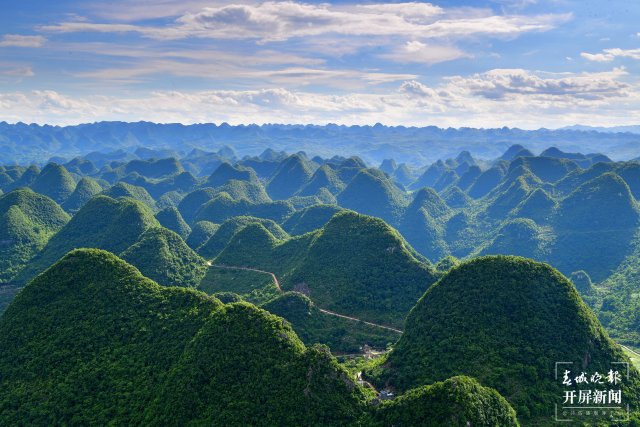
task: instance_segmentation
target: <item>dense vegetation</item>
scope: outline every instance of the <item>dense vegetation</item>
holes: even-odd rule
[[[113,253],[120,253],[136,242],[147,229],[159,225],[148,208],[140,202],[127,198],[113,199],[106,196],[99,196],[92,199],[56,234],[51,238],[42,250],[21,272],[16,280],[21,283],[25,283],[39,273],[43,271],[71,250],[85,247],[105,249]]]
[[[312,425],[515,425],[513,411],[493,388],[505,395],[523,424],[544,423],[560,392],[548,372],[554,360],[571,360],[583,367],[602,369],[610,360],[626,360],[622,350],[609,339],[581,297],[591,306],[612,336],[633,348],[640,343],[640,209],[640,162],[614,162],[599,154],[566,153],[552,147],[538,156],[516,145],[494,161],[476,159],[468,152],[424,166],[385,160],[378,170],[357,157],[325,158],[267,150],[260,156],[240,158],[229,146],[216,152],[139,149],[134,152],[95,153],[38,166],[0,166],[0,313],[23,285],[33,279],[0,321],[0,424],[157,424],[195,424]],[[365,405],[365,395],[329,355],[325,347],[304,348],[320,342],[338,353],[358,352],[365,343],[380,349],[396,341],[399,333],[334,315],[327,310],[399,329],[407,330],[390,354],[367,368],[364,374],[380,387],[390,387],[402,397],[375,407]],[[515,254],[550,263],[571,279],[572,284],[550,267],[520,258],[491,257],[459,262],[486,254]],[[623,393],[632,402],[640,400],[636,370]],[[193,287],[222,299],[228,306],[197,292],[172,287]],[[101,248],[119,256],[131,265],[106,252],[76,248]],[[279,290],[269,272],[275,273],[284,292]],[[283,320],[249,305],[255,303]],[[259,272],[226,267],[256,267]],[[139,274],[171,288],[163,289]]]
[[[361,353],[363,345],[368,345],[374,348],[383,349],[396,342],[400,335],[391,331],[359,322],[337,317],[321,312],[315,304],[306,296],[297,292],[287,292],[260,306],[264,309],[289,321],[296,333],[305,344],[321,343],[328,345],[333,353]]]
[[[138,268],[143,275],[161,284],[168,286],[175,286],[198,287],[207,270],[205,260],[198,255],[174,232],[161,227],[153,227],[144,232],[137,242],[120,254],[121,258]]]
[[[509,404],[498,392],[493,389],[481,386],[474,378],[458,376],[440,382],[410,390],[399,398],[389,401],[383,402],[374,413],[371,426],[430,426],[434,427],[445,426],[459,427],[478,426],[495,426],[506,427],[519,425],[515,412]]]
[[[44,247],[48,240],[69,221],[69,216],[54,201],[47,197],[36,193],[28,189],[20,189],[0,196],[0,284],[10,282],[21,268]]]
[[[562,394],[562,384],[551,375],[556,361],[574,362],[577,370],[607,372],[613,362],[628,361],[621,348],[610,339],[588,307],[583,303],[573,285],[557,271],[546,265],[522,258],[500,256],[478,258],[454,268],[427,291],[408,315],[404,334],[391,352],[367,372],[379,384],[388,384],[402,390],[443,380],[456,375],[468,375],[477,378],[482,384],[495,388],[514,406],[521,420],[551,419],[554,405]],[[640,375],[632,368],[630,379],[623,384],[624,394],[635,409],[640,401]]]
[[[406,314],[420,296],[436,278],[436,272],[430,264],[420,258],[398,233],[381,220],[347,211],[335,215],[321,230],[285,240],[279,240],[260,224],[249,225],[236,234],[215,261],[219,264],[252,267],[276,273],[284,289],[302,292],[323,308],[378,323],[401,326]]]
[[[455,157],[428,164],[400,163],[387,156],[378,170],[358,157],[311,157],[301,151],[291,156],[284,152],[268,149],[259,156],[241,156],[227,145],[212,153],[197,148],[187,153],[178,150],[143,148],[106,153],[94,152],[69,160],[57,158],[43,166],[0,166],[0,189],[6,194],[20,187],[29,187],[58,201],[69,214],[77,215],[99,194],[134,199],[146,205],[163,226],[174,231],[204,258],[210,260],[219,255],[248,222],[238,217],[250,216],[265,227],[278,240],[287,240],[287,245],[274,245],[281,258],[268,267],[279,270],[287,289],[306,285],[304,277],[288,279],[301,260],[286,253],[299,244],[303,254],[313,238],[303,234],[321,229],[336,214],[347,208],[382,218],[399,232],[420,255],[435,263],[449,255],[461,259],[487,254],[514,254],[549,263],[568,276],[581,271],[591,279],[591,286],[579,290],[612,334],[630,344],[640,344],[640,323],[637,312],[640,281],[635,273],[640,247],[637,231],[640,218],[636,200],[640,195],[640,162],[613,162],[604,155],[564,152],[553,146],[536,155],[522,145],[514,145],[495,160],[480,160],[465,150]],[[147,225],[114,249],[108,240],[119,240],[118,233],[127,235],[136,222],[123,226],[123,232],[78,237],[89,227],[74,220],[54,242],[61,249],[53,252],[41,246],[56,232],[37,238],[39,245],[6,246],[10,268],[0,273],[15,280],[2,289],[7,299],[24,283],[75,247],[101,247],[121,254],[147,229]],[[114,214],[108,210],[95,213],[97,223]],[[68,237],[75,232],[79,235],[67,244]],[[14,208],[12,222],[20,223]],[[257,256],[258,248],[247,252]],[[24,264],[34,256],[33,265]]]
[[[178,288],[164,288],[145,278],[133,267],[105,251],[79,250],[69,254],[26,287],[0,319],[0,425],[107,425],[183,425],[188,422],[212,425],[337,425],[353,421],[362,414],[363,396],[324,348],[306,348],[282,320],[252,306],[243,303],[226,306],[202,293]]]

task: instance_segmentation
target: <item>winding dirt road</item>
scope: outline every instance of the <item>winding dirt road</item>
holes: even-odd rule
[[[362,320],[354,317],[341,314],[318,307],[319,311],[325,314],[349,320],[363,323],[367,325],[380,328],[400,334],[404,333],[403,331],[392,327],[378,324]],[[281,287],[276,275],[272,272],[257,269],[248,267],[220,265],[214,265],[208,260],[206,264],[210,267],[225,269],[251,271],[270,275],[279,292],[283,293],[284,292]]]

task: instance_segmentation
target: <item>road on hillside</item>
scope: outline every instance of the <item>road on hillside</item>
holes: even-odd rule
[[[392,327],[378,324],[362,320],[355,317],[344,315],[318,307],[319,311],[328,315],[342,318],[357,322],[360,322],[371,326],[380,328],[400,334],[404,333],[403,331]],[[276,275],[272,272],[257,269],[248,267],[237,266],[217,265],[212,264],[209,260],[206,264],[210,267],[225,269],[251,271],[270,275],[279,292],[283,293],[284,292],[281,287]]]

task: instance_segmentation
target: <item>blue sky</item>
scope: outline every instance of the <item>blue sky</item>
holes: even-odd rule
[[[267,2],[180,0],[118,0],[107,2],[60,0],[4,3],[0,21],[0,120],[63,124],[110,120],[174,122],[303,123],[385,124],[492,127],[511,126],[524,128],[559,127],[576,123],[601,126],[636,124],[640,105],[640,1],[510,0],[418,2]]]

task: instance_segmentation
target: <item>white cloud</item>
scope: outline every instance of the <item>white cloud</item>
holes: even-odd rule
[[[34,48],[41,47],[46,42],[46,38],[38,35],[34,36],[19,35],[11,34],[5,34],[0,40],[0,47],[15,47]]]
[[[11,64],[4,64],[0,63],[0,75],[4,76],[15,77],[31,77],[35,75],[32,68],[30,66],[26,66]]]
[[[391,53],[380,55],[383,58],[397,62],[404,63],[412,63],[433,64],[471,56],[454,46],[446,45],[426,44],[415,40],[408,41],[402,46]]]
[[[156,26],[110,23],[68,22],[40,27],[44,31],[54,33],[79,32],[92,32],[115,33],[136,32],[145,37],[157,39],[179,39],[191,37],[222,39],[255,39],[262,42],[279,41],[295,38],[334,34],[357,36],[401,36],[423,38],[465,37],[475,35],[485,35],[497,37],[512,37],[529,31],[546,31],[570,19],[570,14],[553,14],[526,16],[520,15],[470,15],[466,17],[454,13],[449,15],[445,9],[425,3],[409,3],[350,6],[334,6],[327,4],[309,4],[286,1],[277,2],[269,1],[257,5],[235,4],[213,7],[207,7],[196,13],[187,13],[178,18],[174,24],[162,27]]]
[[[396,87],[375,93],[364,91],[335,95],[276,87],[252,90],[164,91],[133,95],[127,98],[112,96],[74,96],[53,91],[0,93],[0,115],[4,120],[62,124],[69,124],[99,120],[115,120],[195,123],[199,122],[260,123],[313,123],[368,124],[378,122],[389,124],[492,127],[515,126],[523,128],[558,127],[580,122],[595,125],[611,125],[628,123],[629,117],[640,115],[640,87],[621,82],[627,73],[621,68],[602,73],[554,74],[521,70],[499,70],[467,76],[454,76],[435,85],[428,85],[411,78]]]
[[[631,58],[636,60],[640,59],[640,48],[636,49],[629,49],[611,48],[609,49],[605,49],[600,53],[592,54],[584,52],[580,54],[584,58],[590,61],[603,62],[610,62],[619,57]]]
[[[630,86],[626,83],[620,81],[619,78],[627,74],[623,68],[617,68],[609,72],[599,73],[585,73],[553,78],[547,78],[535,73],[520,69],[497,69],[467,77],[459,76],[448,78],[451,87],[466,91],[472,95],[489,99],[500,100],[516,96],[525,96],[529,98],[546,99],[555,97],[564,100],[598,101],[613,98],[625,97]]]

